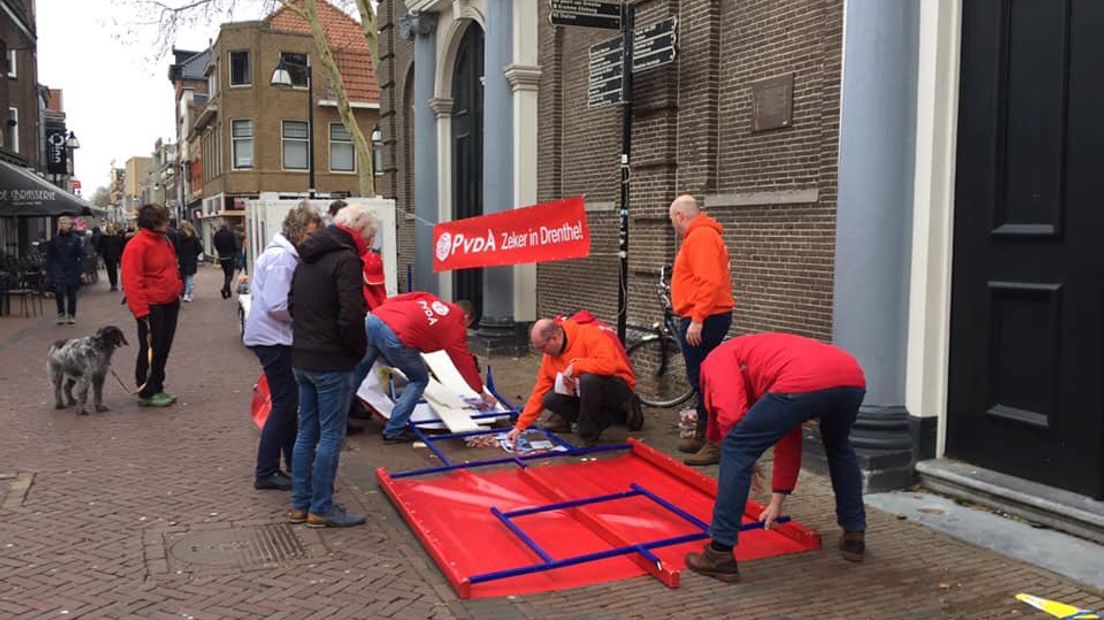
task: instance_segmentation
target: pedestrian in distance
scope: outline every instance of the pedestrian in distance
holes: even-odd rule
[[[73,219],[67,216],[61,216],[58,221],[57,234],[46,245],[46,273],[48,280],[54,287],[57,310],[57,324],[74,324],[76,320],[77,304],[77,293],[80,287],[83,270],[84,249],[81,235],[73,229]]]
[[[108,224],[106,233],[101,240],[101,253],[108,276],[110,291],[118,291],[118,267],[127,239],[125,229],[112,224]]]
[[[362,264],[359,257],[371,246],[377,229],[377,221],[364,206],[349,206],[337,214],[335,225],[318,230],[298,247],[300,261],[293,274],[287,311],[292,318],[292,365],[299,392],[299,426],[293,454],[293,496],[289,518],[293,523],[306,522],[309,527],[349,527],[363,524],[367,518],[362,514],[349,513],[333,500],[334,485],[341,449],[346,433],[348,409],[351,401],[353,371],[366,353],[365,304],[362,288]]]
[[[734,338],[719,345],[704,362],[701,369],[702,398],[710,415],[706,438],[721,446],[718,488],[710,530],[711,540],[700,553],[687,554],[686,563],[691,570],[727,582],[739,581],[738,565],[734,555],[757,460],[767,448],[774,446],[771,501],[757,517],[770,530],[782,512],[784,502],[796,486],[802,455],[802,424],[817,419],[835,497],[837,521],[843,531],[838,544],[845,560],[856,562],[864,559],[866,522],[862,494],[862,474],[849,437],[865,393],[865,377],[857,361],[842,348],[792,334],[764,333]]]
[[[673,227],[682,240],[673,268],[671,283],[671,297],[674,312],[681,317],[679,335],[688,381],[696,396],[697,421],[694,436],[679,441],[677,450],[693,454],[684,460],[687,465],[700,466],[716,464],[720,458],[720,446],[706,441],[707,414],[703,403],[699,383],[700,365],[724,339],[731,325],[734,305],[728,252],[723,240],[723,228],[718,222],[701,211],[694,196],[681,195],[669,207],[669,217]]]
[[[176,397],[164,391],[167,363],[175,335],[183,287],[176,251],[166,234],[169,226],[169,210],[161,205],[147,204],[139,208],[137,220],[138,231],[126,245],[122,258],[122,274],[127,304],[137,323],[139,347],[135,373],[139,406],[165,407],[175,403]]]
[[[185,220],[181,225],[177,243],[180,269],[184,284],[184,293],[182,298],[183,302],[191,302],[194,298],[194,285],[196,274],[198,270],[198,257],[203,251],[202,243],[193,225]]]
[[[260,490],[292,490],[291,477],[279,468],[282,454],[287,471],[293,471],[293,449],[297,433],[298,387],[292,368],[293,322],[287,307],[293,275],[299,262],[298,247],[321,226],[321,217],[305,201],[289,211],[282,224],[282,229],[256,260],[251,291],[252,302],[245,324],[243,342],[259,358],[269,387],[271,398],[271,409],[263,427],[258,448],[254,487]]]
[[[224,222],[214,236],[212,241],[218,257],[218,261],[223,273],[223,285],[221,291],[222,298],[227,299],[232,296],[231,283],[233,279],[236,265],[238,248],[236,235],[230,229],[229,224]]]

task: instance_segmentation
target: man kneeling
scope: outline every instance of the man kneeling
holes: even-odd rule
[[[534,389],[508,438],[513,440],[536,420],[542,410],[547,409],[555,414],[550,425],[544,427],[555,432],[569,432],[571,423],[577,422],[579,435],[583,445],[589,446],[597,442],[603,430],[612,424],[625,423],[632,432],[643,427],[643,416],[639,399],[634,393],[635,375],[614,334],[607,333],[595,323],[580,323],[571,319],[556,320],[542,319],[534,323],[531,333],[531,343],[543,356]]]
[[[758,517],[769,530],[782,511],[783,502],[796,486],[802,452],[802,424],[814,418],[818,421],[836,501],[837,520],[844,532],[839,542],[845,560],[860,562],[864,552],[865,512],[862,497],[862,480],[856,454],[848,438],[865,394],[865,376],[855,359],[843,349],[811,339],[787,334],[769,333],[739,337],[722,343],[707,358],[701,368],[701,391],[708,414],[708,440],[722,442],[717,495],[710,532],[713,540],[699,553],[689,553],[685,561],[692,570],[730,583],[740,579],[733,552],[745,510],[756,461],[767,448],[775,446],[771,503]]]

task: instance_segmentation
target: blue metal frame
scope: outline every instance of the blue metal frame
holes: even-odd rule
[[[639,554],[658,567],[662,566],[661,560],[651,550],[709,538],[709,525],[692,515],[634,482],[628,491],[566,501],[503,512],[492,506],[489,511],[512,532],[542,560],[538,563],[474,575],[467,579],[473,585],[490,581],[526,575],[634,553]],[[690,523],[699,531],[693,533],[563,558],[555,559],[512,520],[518,517],[624,499],[632,497],[645,497]],[[764,521],[742,524],[740,531],[746,531],[763,528]],[[777,523],[787,523],[791,517],[783,516],[777,519]]]

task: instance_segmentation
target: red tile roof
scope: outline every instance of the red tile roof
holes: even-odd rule
[[[318,0],[316,4],[321,23],[350,99],[354,101],[379,103],[379,86],[374,73],[374,69],[364,32],[359,22],[325,0]],[[310,25],[293,11],[285,6],[270,15],[267,19],[271,29],[311,34]]]

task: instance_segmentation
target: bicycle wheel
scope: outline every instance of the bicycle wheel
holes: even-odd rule
[[[685,361],[673,338],[666,336],[651,335],[635,342],[628,349],[628,354],[637,378],[636,391],[643,403],[653,407],[669,408],[677,406],[689,399],[693,392],[686,377]]]

